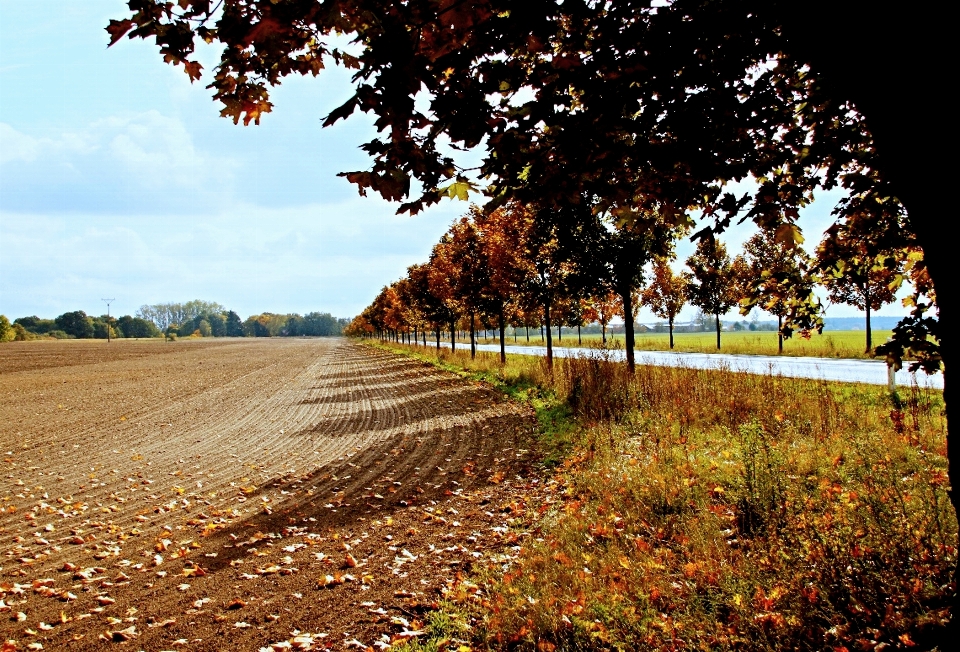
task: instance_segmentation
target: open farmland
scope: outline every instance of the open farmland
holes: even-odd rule
[[[457,570],[517,542],[508,526],[531,499],[533,484],[520,479],[529,462],[531,415],[487,387],[463,381],[414,361],[335,339],[294,340],[182,341],[178,342],[31,342],[10,344],[0,349],[0,464],[0,641],[13,641],[5,649],[129,649],[254,650],[282,641],[340,649],[410,635],[424,625],[419,620]]]

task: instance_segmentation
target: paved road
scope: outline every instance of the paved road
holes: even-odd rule
[[[688,353],[649,351],[637,351],[637,363],[660,366],[680,366],[711,369],[721,368],[760,374],[770,373],[787,377],[822,379],[845,382],[856,382],[879,385],[887,385],[887,366],[883,361],[804,357]],[[905,370],[896,373],[897,386],[908,386],[914,382],[921,386],[939,389],[943,388],[943,374],[928,376],[922,373],[912,374]],[[556,347],[553,352],[556,357],[574,357],[580,355],[597,355],[597,349]],[[538,346],[507,346],[508,353],[541,356],[546,356],[546,348]],[[609,350],[604,352],[615,360],[625,360],[625,350]],[[499,345],[478,345],[478,350],[499,352]]]

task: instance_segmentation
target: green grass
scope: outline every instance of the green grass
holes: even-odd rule
[[[822,334],[812,334],[808,340],[796,335],[784,341],[783,355],[836,358],[868,358],[873,357],[865,353],[865,333],[861,331],[826,331]],[[777,333],[768,331],[733,331],[721,333],[721,353],[759,355],[778,355]],[[674,335],[675,351],[682,352],[716,353],[716,333],[679,333]],[[664,333],[648,333],[637,333],[635,340],[636,350],[664,351],[669,350],[669,335]],[[580,346],[575,330],[563,330],[562,339],[553,338],[553,346],[572,347]],[[589,347],[601,346],[601,335],[582,335],[582,346]],[[892,333],[888,330],[873,330],[874,347],[884,342]],[[623,348],[623,334],[607,337],[607,347],[612,348]],[[512,336],[506,339],[507,345],[513,344],[524,345],[528,343],[522,331],[515,342]],[[539,346],[545,345],[538,332],[531,332],[530,345]],[[495,338],[481,338],[479,342],[487,344],[498,344],[499,340]]]
[[[437,628],[419,649],[458,650],[465,639],[475,648],[523,650],[713,650],[932,649],[950,611],[951,577],[957,554],[957,522],[947,495],[943,393],[914,388],[894,398],[878,387],[705,370],[643,367],[632,377],[622,364],[596,359],[560,359],[552,373],[538,359],[512,355],[503,368],[495,355],[419,351],[415,354],[476,379],[489,378],[517,398],[537,405],[544,448],[554,464],[543,469],[553,506],[541,515],[529,514],[534,535],[518,550],[481,565],[446,593]]]

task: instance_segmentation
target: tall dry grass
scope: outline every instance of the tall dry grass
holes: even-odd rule
[[[515,359],[503,369],[496,357],[443,356],[445,364],[491,374],[530,393],[534,385],[564,407],[576,424],[576,433],[552,478],[558,502],[538,521],[536,534],[513,559],[501,559],[480,571],[479,590],[452,591],[448,597],[472,618],[475,643],[500,648],[539,650],[863,650],[932,649],[942,633],[952,594],[951,573],[957,556],[957,524],[947,496],[944,413],[941,392],[910,387],[895,398],[875,387],[695,369],[639,367],[632,377],[622,364],[594,357],[559,360],[552,373],[535,359]]]

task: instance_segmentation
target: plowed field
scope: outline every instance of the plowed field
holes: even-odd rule
[[[25,342],[0,346],[0,642],[8,641],[4,650],[235,650],[384,647],[393,639],[419,635],[425,614],[459,570],[518,543],[511,526],[537,482],[529,474],[532,416],[488,387],[470,383],[421,364],[338,339],[285,340],[247,339],[179,342]]]

